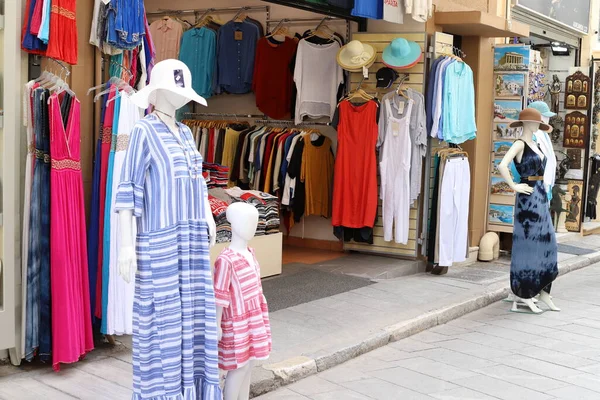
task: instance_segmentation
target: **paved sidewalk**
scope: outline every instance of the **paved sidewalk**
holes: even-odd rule
[[[508,294],[509,259],[503,259],[493,263],[479,263],[465,267],[453,267],[447,275],[441,277],[422,274],[386,280],[355,290],[270,313],[273,336],[273,350],[270,359],[253,370],[252,393],[258,395],[323,371],[386,345],[450,321],[502,299]],[[61,373],[54,373],[49,366],[41,367],[25,363],[20,368],[0,365],[0,399],[39,400],[42,396],[49,400],[75,399],[106,400],[130,399],[132,378],[131,365],[131,338],[123,338],[116,346],[106,345],[90,353],[84,361],[62,368]],[[578,255],[559,252],[559,266],[562,273],[579,269],[600,261],[600,236],[576,237],[568,245],[594,250],[592,254]]]
[[[519,314],[509,312],[510,304],[501,301],[480,310],[413,336],[390,344],[343,364],[257,398],[255,400],[366,400],[370,399],[391,400],[489,400],[496,399],[515,400],[519,399],[536,400],[600,400],[600,299],[598,295],[600,287],[600,263],[559,278],[553,286],[554,301],[563,309],[560,313],[548,311],[541,315]]]

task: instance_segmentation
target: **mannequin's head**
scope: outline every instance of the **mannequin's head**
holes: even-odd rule
[[[542,116],[542,121],[547,124],[549,123],[550,118],[543,115]]]
[[[181,95],[168,90],[162,89],[157,89],[150,95],[148,100],[150,104],[154,105],[157,109],[166,108],[173,108],[175,111],[187,104],[191,100]]]
[[[252,205],[240,202],[232,203],[227,209],[226,214],[227,219],[231,225],[232,233],[247,241],[251,240],[254,237],[258,223],[259,215],[258,210]]]
[[[540,127],[540,123],[538,122],[528,121],[524,121],[522,126],[523,132],[523,134],[536,132],[539,128]]]

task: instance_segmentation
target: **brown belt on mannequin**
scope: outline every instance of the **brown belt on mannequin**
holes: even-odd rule
[[[539,181],[543,180],[543,176],[529,176],[522,179],[529,181]]]

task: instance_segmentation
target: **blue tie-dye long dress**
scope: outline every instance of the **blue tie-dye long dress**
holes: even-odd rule
[[[557,246],[554,228],[552,222],[546,191],[543,180],[528,181],[527,178],[531,176],[543,176],[547,158],[542,159],[524,141],[525,145],[521,162],[514,161],[516,168],[521,177],[521,183],[528,183],[534,190],[531,195],[517,193],[516,197],[510,277],[511,287],[514,294],[521,298],[527,299],[535,296],[543,290],[550,293],[551,285],[558,275],[557,256]]]

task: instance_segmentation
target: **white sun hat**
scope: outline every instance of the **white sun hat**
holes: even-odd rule
[[[181,61],[174,59],[166,59],[156,64],[151,71],[150,83],[145,87],[131,96],[130,100],[140,108],[144,109],[148,108],[150,104],[156,104],[157,90],[166,90],[185,98],[188,102],[193,101],[207,107],[207,101],[192,89],[192,77],[189,68]]]
[[[357,40],[353,40],[348,43],[339,49],[337,56],[337,62],[343,69],[354,72],[362,70],[363,66],[368,68],[374,63],[376,56],[376,50],[370,45]]]

